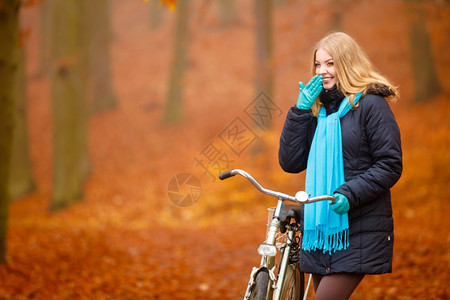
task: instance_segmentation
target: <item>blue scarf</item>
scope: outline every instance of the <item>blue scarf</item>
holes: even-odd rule
[[[345,182],[343,162],[342,141],[342,136],[340,120],[352,107],[347,96],[341,103],[338,111],[327,116],[325,108],[321,107],[318,117],[318,122],[311,146],[307,164],[305,191],[312,196],[328,195],[332,195],[337,188]],[[328,201],[320,201],[315,203],[306,204],[304,208],[304,229],[302,247],[304,250],[311,251],[322,249],[324,253],[329,252],[329,254],[338,250],[346,249],[349,244],[349,226],[347,214],[339,215],[332,211]],[[356,104],[361,97],[362,93],[356,94],[354,102]]]

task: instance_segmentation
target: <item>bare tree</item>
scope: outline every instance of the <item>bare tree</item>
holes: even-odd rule
[[[417,102],[425,101],[440,93],[442,89],[437,76],[433,59],[430,38],[426,26],[426,22],[421,4],[422,0],[404,0],[404,6],[408,22],[409,22],[409,38],[415,91],[414,100]]]
[[[1,107],[0,112],[0,263],[6,263],[6,241],[9,206],[9,180],[11,152],[13,136],[15,98],[15,82],[19,68],[19,46],[18,42],[19,30],[19,12],[21,0],[2,0],[0,3],[0,103]]]
[[[218,2],[219,6],[219,13],[220,23],[222,27],[229,27],[234,21],[235,23],[236,16],[234,7],[235,1],[233,0],[221,0]]]
[[[110,58],[110,51],[111,29],[109,0],[96,0],[94,1],[86,1],[87,6],[84,14],[87,20],[84,24],[88,25],[82,30],[86,30],[87,38],[87,99],[91,112],[96,113],[115,107],[116,103],[116,99],[111,81]]]
[[[87,113],[85,96],[86,92],[86,49],[85,44],[86,38],[82,23],[82,12],[87,0],[51,0],[51,38],[50,36],[52,66],[51,73],[51,95],[53,111],[54,135],[53,164],[53,188],[50,209],[55,210],[66,206],[73,202],[82,198],[83,192],[83,185],[88,173],[89,165],[87,142]]]
[[[178,0],[176,10],[176,19],[175,38],[172,59],[172,63],[169,78],[168,91],[165,111],[163,119],[163,122],[168,123],[176,122],[182,119],[183,109],[182,92],[183,94],[183,79],[186,67],[187,61],[188,38],[189,10],[189,0]]]
[[[255,34],[256,38],[255,45],[255,55],[256,59],[255,74],[255,88],[257,96],[246,112],[250,115],[253,121],[253,126],[266,130],[271,129],[273,116],[277,109],[272,101],[274,81],[273,77],[273,58],[272,18],[273,0],[253,0],[254,12],[256,21]],[[266,146],[263,140],[259,139],[251,147],[252,158],[256,158],[260,154],[264,153]],[[261,158],[264,160],[268,156]]]
[[[257,92],[263,91],[270,97],[272,97],[273,91],[273,67],[272,54],[273,50],[272,25],[272,0],[254,0],[254,6],[256,18],[256,88]]]
[[[159,8],[160,4],[159,5],[159,1],[149,1],[148,6],[149,6],[150,22],[150,28],[153,29],[158,28],[162,23],[163,19],[163,15],[164,11]]]
[[[14,80],[15,100],[15,111],[14,115],[15,119],[15,124],[13,134],[13,140],[9,183],[10,189],[10,195],[12,199],[20,197],[36,189],[33,175],[29,150],[27,123],[26,113],[27,101],[25,81],[25,66],[24,49],[22,46],[19,50],[19,66],[16,79]]]
[[[50,64],[50,33],[51,29],[50,18],[51,0],[47,1],[47,0],[40,3],[40,15],[39,20],[40,24],[39,45],[39,56],[38,75],[45,75],[49,72]]]

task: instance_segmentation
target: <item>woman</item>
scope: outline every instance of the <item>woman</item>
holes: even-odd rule
[[[317,299],[348,299],[366,274],[377,274],[390,273],[392,269],[393,243],[394,239],[390,188],[399,180],[402,170],[402,155],[399,128],[387,102],[398,100],[399,95],[395,87],[385,78],[376,72],[363,50],[349,35],[338,31],[323,38],[314,48],[312,72],[313,78],[306,86],[300,81],[300,91],[296,105],[290,109],[280,138],[279,159],[280,165],[286,172],[297,173],[307,169],[305,189],[310,195],[333,194],[337,201],[307,204],[304,209],[302,250],[300,254],[300,267],[305,272],[312,274]]]

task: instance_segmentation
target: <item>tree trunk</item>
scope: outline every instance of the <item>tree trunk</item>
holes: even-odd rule
[[[332,14],[331,17],[331,27],[333,31],[341,31],[342,29],[342,18],[343,10],[347,7],[347,3],[342,3],[345,1],[335,0],[331,3]]]
[[[272,101],[273,91],[273,71],[272,48],[272,12],[273,0],[254,0],[254,10],[256,22],[255,35],[256,36],[255,47],[256,64],[255,71],[255,88],[257,96],[252,103],[247,112],[252,119],[254,128],[259,128],[265,131],[270,130],[274,113],[277,109]],[[257,139],[251,148],[251,152],[253,163],[261,163],[266,164],[267,155],[265,155],[267,146],[262,139]]]
[[[187,57],[188,32],[189,10],[189,0],[177,0],[176,15],[176,28],[172,63],[169,80],[168,93],[166,104],[165,113],[162,121],[166,123],[172,123],[182,120],[183,108],[182,94],[183,90],[183,79],[186,67]]]
[[[256,36],[255,52],[256,56],[256,68],[255,83],[256,95],[264,95],[263,99],[268,97],[268,101],[264,101],[265,105],[268,105],[261,112],[261,104],[259,100],[254,101],[255,105],[251,114],[255,124],[265,130],[270,129],[272,121],[271,113],[274,109],[272,100],[273,94],[273,70],[272,47],[273,42],[272,37],[272,0],[262,0],[264,1],[255,0],[254,5],[256,20],[256,28],[255,32]]]
[[[39,76],[46,75],[48,74],[50,66],[50,44],[51,30],[50,26],[51,18],[50,14],[51,10],[51,6],[52,0],[44,0],[40,5],[40,15],[39,20],[40,24],[39,45],[39,59],[38,63],[39,63],[37,72]]]
[[[53,163],[53,188],[50,209],[54,210],[67,206],[73,202],[82,198],[83,192],[83,186],[89,167],[87,143],[87,135],[86,86],[85,80],[86,60],[85,55],[86,49],[83,45],[86,41],[83,30],[82,19],[83,8],[86,0],[51,0],[51,30],[51,49],[52,59],[51,82],[51,95],[53,111],[54,136]]]
[[[0,108],[0,205],[0,263],[6,263],[6,244],[9,204],[9,178],[11,159],[11,152],[13,136],[15,97],[15,82],[19,68],[19,46],[18,42],[19,30],[19,16],[20,0],[0,0]]]
[[[35,190],[36,188],[32,172],[32,168],[29,151],[27,122],[26,113],[26,105],[27,101],[25,81],[25,64],[24,49],[20,47],[20,65],[15,82],[15,124],[13,134],[13,140],[10,175],[9,183],[10,187],[10,195],[12,199],[15,199],[25,195]]]
[[[92,113],[96,113],[116,107],[116,100],[111,81],[110,58],[110,46],[111,34],[110,11],[109,0],[96,0],[94,1],[87,1],[86,16],[87,18],[86,23],[88,27],[86,29],[88,36],[88,41],[87,45],[88,49],[88,68],[87,73],[88,77],[87,86],[87,102]]]
[[[426,26],[426,21],[424,17],[424,13],[421,7],[421,0],[404,0],[405,9],[409,26],[409,35],[411,56],[415,91],[414,98],[415,102],[423,102],[439,94],[442,90],[440,83],[439,83],[434,64],[429,35]]]
[[[236,17],[234,7],[234,0],[220,0],[218,4],[219,4],[219,13],[220,23],[222,27],[228,27],[235,22]]]
[[[254,5],[256,16],[256,89],[257,93],[262,92],[266,93],[271,98],[273,94],[273,72],[272,49],[272,0],[262,0],[264,1],[255,0]]]
[[[160,4],[159,1],[149,1],[148,6],[149,6],[150,22],[150,28],[153,29],[160,27],[163,21],[163,14],[165,10],[163,10],[159,8]]]

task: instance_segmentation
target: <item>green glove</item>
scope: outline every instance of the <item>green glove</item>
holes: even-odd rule
[[[310,109],[316,99],[319,95],[322,90],[323,86],[323,77],[320,75],[315,75],[306,86],[302,83],[304,82],[299,82],[300,91],[298,97],[297,103],[296,106],[301,109]]]
[[[332,196],[336,197],[336,201],[333,201],[330,205],[331,209],[336,213],[340,215],[342,215],[348,212],[350,208],[349,202],[346,196],[343,195],[339,193],[334,193],[334,195]]]

